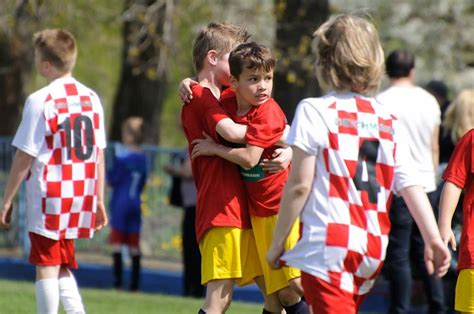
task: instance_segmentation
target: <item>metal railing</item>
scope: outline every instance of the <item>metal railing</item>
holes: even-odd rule
[[[170,187],[171,179],[162,169],[165,164],[173,162],[175,156],[182,153],[181,149],[166,148],[150,145],[144,145],[143,149],[147,157],[148,168],[150,172],[142,197],[142,221],[141,244],[142,253],[145,257],[156,258],[161,260],[178,261],[181,255],[181,233],[180,229],[183,211],[169,204],[168,192]],[[26,213],[25,190],[23,185],[16,197],[12,225],[9,231],[0,231],[0,248],[20,249],[26,257],[29,250],[29,242],[26,229]],[[91,253],[101,255],[107,255],[111,252],[107,241],[109,234],[108,228],[95,234],[94,239],[80,239],[76,241],[76,253]],[[0,137],[0,192],[2,197],[10,170],[11,164],[15,151],[11,144],[11,138]],[[106,164],[111,165],[115,148],[118,144],[113,142],[108,144],[106,151]],[[110,192],[107,186],[106,191],[107,205]]]

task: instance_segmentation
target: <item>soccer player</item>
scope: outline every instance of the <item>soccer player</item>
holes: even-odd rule
[[[4,195],[0,224],[1,228],[8,228],[11,220],[13,199],[22,181],[26,178],[27,200],[27,222],[31,246],[29,260],[36,268],[36,285],[37,313],[57,313],[60,299],[67,313],[85,313],[84,308],[75,279],[69,269],[77,268],[74,252],[74,238],[91,238],[95,231],[107,225],[107,217],[104,205],[103,193],[104,183],[104,161],[103,150],[106,145],[103,112],[102,105],[96,93],[73,78],[72,74],[77,54],[76,41],[71,33],[62,29],[46,29],[35,34],[33,38],[36,70],[48,80],[48,85],[30,95],[25,102],[22,120],[13,140],[13,145],[17,148]]]
[[[244,181],[249,201],[249,208],[253,231],[265,282],[265,287],[267,295],[275,294],[285,309],[286,313],[307,313],[306,306],[297,293],[290,287],[289,282],[300,277],[300,271],[292,267],[287,267],[273,271],[266,261],[265,256],[271,242],[276,221],[283,187],[287,179],[289,168],[279,172],[273,173],[265,172],[259,163],[262,158],[270,158],[277,148],[276,144],[283,137],[287,123],[286,117],[280,107],[271,97],[273,85],[273,70],[276,64],[276,60],[269,49],[254,42],[241,44],[230,53],[229,60],[232,87],[235,93],[229,93],[221,99],[221,104],[234,122],[247,125],[246,147],[234,148],[218,144],[210,138],[195,140],[191,158],[202,156],[217,155],[241,166],[241,175]],[[295,222],[285,248],[290,249],[296,242],[299,236],[299,223]]]
[[[192,160],[192,170],[197,189],[196,220],[196,234],[202,257],[202,283],[207,285],[205,302],[199,313],[224,313],[231,303],[234,284],[238,281],[250,281],[261,273],[261,269],[254,269],[245,265],[249,244],[254,244],[250,228],[246,195],[237,167],[233,164],[223,159],[215,157],[206,157]],[[189,146],[189,153],[191,153],[193,140],[201,137],[204,131],[215,140],[221,142],[218,133],[228,140],[244,138],[245,127],[241,126],[239,134],[225,132],[222,127],[229,123],[234,124],[219,105],[222,87],[229,84],[229,76],[228,55],[234,47],[248,39],[248,33],[241,28],[233,25],[220,23],[210,23],[206,28],[199,32],[193,44],[193,61],[199,84],[192,87],[193,99],[182,108],[181,117],[182,124]],[[244,268],[249,274],[249,278],[245,280]]]
[[[384,57],[377,32],[373,25],[363,18],[350,15],[340,15],[327,20],[315,33],[318,76],[334,91],[319,98],[308,98],[301,101],[298,105],[288,139],[294,150],[291,170],[283,194],[272,244],[267,254],[268,262],[275,267],[279,267],[280,259],[290,265],[302,270],[302,282],[306,299],[315,313],[356,313],[360,304],[373,285],[383,264],[390,227],[387,209],[393,190],[403,196],[423,236],[427,268],[439,276],[444,275],[449,267],[450,255],[440,236],[428,198],[416,181],[416,172],[409,157],[408,148],[398,121],[376,102],[373,95],[380,83],[383,72]],[[291,251],[284,252],[284,244],[296,218],[301,215],[302,237]]]
[[[136,291],[139,289],[140,271],[140,240],[141,218],[141,197],[147,178],[147,160],[145,155],[140,146],[142,143],[144,134],[144,122],[142,118],[138,117],[129,117],[122,124],[122,145],[117,145],[112,166],[107,171],[107,181],[112,189],[112,194],[110,202],[111,218],[111,224],[109,242],[112,246],[113,250],[113,261],[114,287],[121,290],[122,284],[122,271],[123,267],[122,256],[122,246],[127,246],[131,259],[131,277],[129,291]]]
[[[454,101],[448,108],[445,122],[447,127],[452,131],[450,135],[456,145],[443,176],[445,183],[442,190],[440,202],[439,225],[441,235],[445,243],[451,245],[452,249],[456,251],[456,240],[452,228],[452,220],[458,203],[462,203],[462,214],[463,220],[457,269],[458,273],[455,296],[455,309],[463,313],[474,313],[474,261],[472,257],[474,253],[473,237],[474,219],[473,211],[474,205],[474,89],[464,89],[458,95]]]

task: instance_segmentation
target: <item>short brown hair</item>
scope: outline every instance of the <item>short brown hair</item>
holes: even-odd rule
[[[40,53],[41,60],[51,62],[60,72],[70,72],[73,68],[75,64],[77,53],[76,42],[74,36],[69,31],[62,29],[45,29],[34,34],[33,39],[34,48]]]
[[[276,60],[272,54],[269,48],[263,45],[260,45],[254,42],[246,43],[238,45],[230,54],[229,59],[230,72],[232,76],[238,79],[244,68],[251,69],[264,69],[268,72],[274,69],[276,64]]]
[[[361,17],[350,15],[339,15],[329,19],[316,30],[313,35],[315,38],[314,42],[318,59],[318,65],[321,70],[322,79],[330,85],[337,91],[342,91],[349,90],[364,94],[373,94],[377,91],[384,73],[384,55],[376,29],[369,21]]]
[[[140,117],[135,116],[131,116],[124,120],[122,124],[122,141],[125,136],[128,136],[129,138],[133,143],[133,144],[138,145],[142,144],[144,140],[145,130],[144,131],[145,126],[144,119]]]
[[[208,24],[206,28],[200,31],[194,41],[193,48],[193,63],[196,73],[198,73],[203,69],[205,57],[210,50],[216,50],[219,56],[225,55],[238,45],[247,41],[250,36],[248,32],[241,27],[232,24],[224,23],[217,23],[213,22]]]

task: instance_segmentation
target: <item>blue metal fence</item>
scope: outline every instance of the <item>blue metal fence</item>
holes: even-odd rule
[[[164,165],[173,161],[173,156],[182,152],[182,150],[171,148],[167,148],[150,145],[144,145],[144,149],[150,171],[149,177],[142,198],[142,227],[141,242],[142,252],[145,257],[156,258],[161,260],[178,261],[181,255],[181,233],[180,228],[183,210],[169,205],[168,193],[171,179],[163,170]],[[27,254],[29,249],[29,243],[26,228],[26,213],[25,190],[23,185],[15,201],[12,226],[9,231],[0,231],[0,248],[14,249]],[[109,255],[109,248],[107,241],[109,230],[107,228],[95,234],[94,239],[81,239],[76,241],[76,252],[81,253],[90,253],[100,255]],[[14,149],[11,145],[11,138],[0,137],[0,192],[2,197],[11,166]],[[106,164],[111,165],[113,154],[118,143],[109,143],[106,152]],[[106,198],[110,195],[108,187],[106,189]]]

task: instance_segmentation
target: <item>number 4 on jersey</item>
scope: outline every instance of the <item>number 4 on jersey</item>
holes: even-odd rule
[[[380,142],[375,139],[373,140],[364,140],[361,145],[359,152],[357,166],[355,174],[353,178],[356,188],[360,191],[366,191],[368,194],[368,198],[369,202],[373,204],[377,204],[378,194],[380,190],[380,185],[377,181],[376,176],[376,164],[379,146]]]

